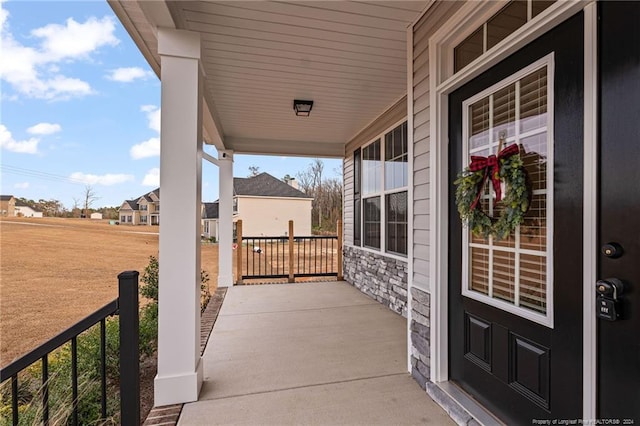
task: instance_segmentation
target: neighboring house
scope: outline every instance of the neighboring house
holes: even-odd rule
[[[16,198],[15,203],[15,216],[28,217],[43,218],[43,212],[39,210],[28,205],[22,201]]]
[[[198,297],[201,260],[194,247],[199,239],[201,165],[203,157],[220,168],[220,250],[218,286],[232,286],[231,225],[233,155],[244,154],[343,158],[344,162],[344,278],[406,319],[407,372],[461,424],[494,423],[487,410],[508,425],[553,422],[633,422],[640,418],[640,308],[639,216],[640,100],[640,2],[588,1],[462,1],[314,2],[244,2],[241,11],[227,2],[108,1],[162,83],[161,170],[165,202],[183,209],[183,219],[163,223],[159,255],[166,274],[160,278],[158,370],[154,388],[157,405],[197,400],[202,383]],[[532,186],[532,205],[522,227],[505,239],[473,237],[463,225],[456,210],[456,178],[476,155],[495,165],[498,146],[518,145]],[[484,212],[499,215],[490,192],[480,199]],[[203,156],[202,141],[216,147],[219,157]]]
[[[11,217],[15,216],[15,208],[16,200],[14,196],[10,195],[0,195],[0,216],[7,217]]]
[[[219,201],[213,202],[202,202],[202,229],[203,235],[207,238],[214,238],[217,240],[219,237],[218,227],[219,225]],[[235,220],[234,225],[235,227]]]
[[[95,212],[90,215],[91,220],[92,219],[97,220],[102,220],[103,218],[103,217],[102,213],[96,212]]]
[[[7,217],[14,217],[18,216],[23,217],[34,217],[39,218],[43,217],[43,212],[26,204],[12,195],[0,195],[0,216]]]
[[[156,187],[156,189],[135,199],[125,200],[119,208],[120,224],[141,225],[159,225],[160,221],[160,189]]]
[[[243,236],[283,236],[288,234],[288,220],[294,220],[294,235],[311,235],[311,213],[313,197],[307,195],[295,187],[295,180],[283,181],[274,177],[267,173],[262,173],[248,178],[233,178],[233,221],[243,220]],[[206,237],[218,237],[219,219],[219,201],[211,203],[203,203],[203,232]]]

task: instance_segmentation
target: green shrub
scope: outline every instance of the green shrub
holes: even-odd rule
[[[142,275],[141,280],[143,284],[140,288],[140,294],[144,297],[158,303],[159,271],[159,263],[157,258],[153,256],[149,256],[149,264],[145,268],[144,272]]]
[[[100,371],[101,367],[100,346],[100,328],[98,324],[77,337],[78,405],[78,422],[83,425],[100,424],[117,424],[119,416],[119,373],[118,369],[119,327],[118,318],[109,318],[106,323],[107,420],[99,420],[101,413],[101,390]],[[72,381],[71,377],[72,359],[71,343],[67,343],[48,356],[48,379],[50,424],[70,424],[72,417]],[[20,373],[18,378],[19,388],[19,425],[32,425],[41,424],[43,409],[41,396],[43,388],[42,379],[42,364],[38,361]],[[0,425],[11,424],[11,390],[10,381],[5,381],[0,390]]]

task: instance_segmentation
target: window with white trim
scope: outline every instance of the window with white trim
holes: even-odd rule
[[[406,256],[408,246],[408,157],[407,124],[405,121],[354,153],[354,172],[358,174],[354,180],[354,244],[381,251]]]
[[[513,0],[508,3],[475,31],[454,48],[454,72],[457,72],[472,62],[494,46],[552,5],[556,0]]]
[[[551,306],[552,286],[553,168],[547,164],[553,164],[552,91],[553,56],[549,55],[502,82],[463,102],[463,164],[469,164],[471,155],[486,157],[511,144],[517,144],[531,183],[532,196],[529,210],[522,225],[505,240],[477,237],[467,230],[463,234],[463,276],[462,289],[463,295],[552,327]],[[496,217],[500,214],[501,203],[494,203],[495,194],[491,185],[486,185],[481,200],[481,208],[491,216]]]
[[[359,147],[354,153],[354,203],[354,227],[353,244],[357,246],[361,245],[361,195],[361,150]]]

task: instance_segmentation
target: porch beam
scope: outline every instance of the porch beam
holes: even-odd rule
[[[204,113],[203,117],[204,133],[205,133],[204,138],[205,142],[215,146],[218,151],[226,150],[224,139],[224,131],[220,120],[216,110],[206,91],[204,92]]]
[[[198,33],[162,28],[158,28],[158,49],[161,59],[161,137],[160,186],[162,193],[162,223],[159,238],[159,312],[158,349],[158,370],[154,385],[154,401],[156,406],[196,401],[202,384],[202,366],[200,354],[200,235],[202,171],[202,100],[203,80],[200,68],[200,38]]]
[[[218,287],[228,287],[233,285],[233,212],[233,198],[234,194],[233,183],[233,153],[230,151],[224,151],[219,153],[218,163],[219,167],[219,247],[218,245],[219,256]]]
[[[343,158],[345,154],[345,143],[335,143],[304,141],[280,140],[231,137],[227,137],[225,140],[226,145],[235,152],[245,154],[268,155],[301,156],[306,156],[332,158]]]
[[[219,166],[219,163],[217,159],[209,154],[203,151],[202,156],[203,154],[203,159],[207,161],[216,166]]]

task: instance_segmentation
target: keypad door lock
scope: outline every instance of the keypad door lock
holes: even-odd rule
[[[621,317],[622,309],[619,297],[623,292],[624,286],[622,281],[616,278],[606,278],[608,279],[598,280],[596,284],[596,290],[597,296],[596,303],[597,317],[604,320],[611,321],[616,321]]]

